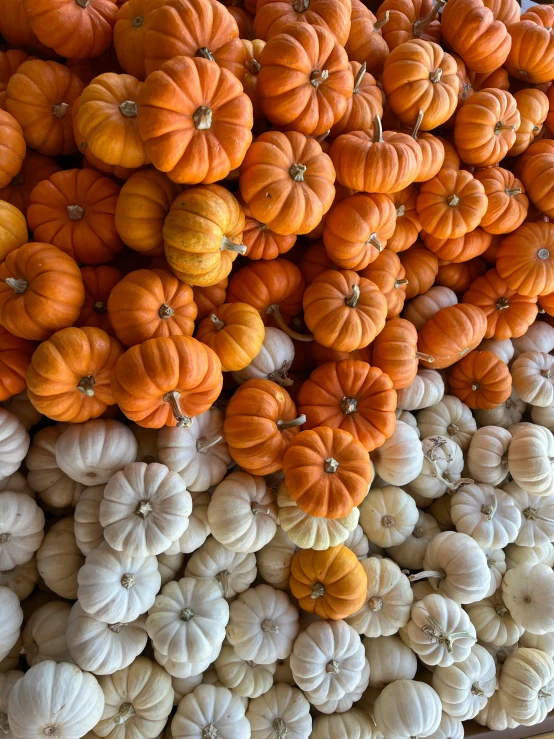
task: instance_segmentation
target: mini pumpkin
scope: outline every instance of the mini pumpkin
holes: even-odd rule
[[[406,297],[406,292],[409,281],[405,276],[405,270],[398,256],[391,250],[387,248],[378,255],[376,259],[361,271],[361,276],[366,278],[373,282],[385,296],[388,308],[387,319],[396,318],[402,310]]]
[[[378,334],[373,343],[372,363],[388,375],[391,379],[395,390],[399,390],[406,387],[412,383],[417,373],[419,358],[429,361],[429,355],[421,355],[417,350],[418,337],[415,329],[410,322],[402,318],[394,318],[386,322],[382,331]]]
[[[257,38],[268,39],[281,32],[283,28],[291,24],[307,24],[324,28],[333,33],[339,44],[343,45],[347,42],[350,26],[350,3],[344,0],[334,0],[330,3],[313,0],[309,3],[290,0],[285,3],[277,2],[273,0],[261,0],[259,9],[255,11],[255,30]]]
[[[503,239],[497,253],[496,269],[500,275],[510,287],[523,295],[532,296],[554,292],[554,245],[552,241],[554,237],[554,228],[553,224],[541,222],[533,223],[527,222]]]
[[[496,407],[507,400],[510,396],[512,388],[512,379],[507,365],[498,357],[490,351],[472,351],[460,359],[451,369],[448,376],[449,387],[452,394],[474,409],[484,409]]]
[[[81,267],[81,275],[85,290],[85,299],[75,325],[82,327],[87,326],[104,330],[111,335],[115,335],[107,314],[107,304],[110,292],[122,278],[122,273],[116,268],[109,265],[101,265],[97,267]]]
[[[0,259],[4,260],[9,253],[26,243],[28,239],[28,235],[27,224],[24,215],[16,207],[5,201],[0,201],[0,215],[2,222],[0,229]]]
[[[475,178],[483,184],[488,202],[487,210],[481,220],[481,227],[490,234],[507,233],[513,231],[521,225],[526,218],[528,206],[528,200],[524,193],[522,183],[509,171],[499,167],[489,167],[475,172]]]
[[[425,367],[431,364],[432,368],[439,369],[451,366],[462,357],[477,347],[486,332],[486,317],[483,311],[478,307],[465,304],[460,304],[441,309],[423,325],[418,337],[418,350],[422,353],[433,357],[433,362],[423,361]]]
[[[223,371],[239,371],[245,369],[259,353],[265,336],[265,329],[261,318],[256,308],[244,303],[237,302],[222,305],[202,321],[198,327],[196,334],[197,339],[214,350],[221,362]]]
[[[15,336],[0,325],[0,402],[6,401],[24,390],[26,382],[26,374],[36,345],[31,341]]]
[[[376,115],[381,116],[383,112],[382,99],[382,94],[373,76],[368,70],[368,64],[365,60],[361,63],[353,60],[352,54],[349,54],[350,65],[354,80],[354,85],[352,95],[347,101],[347,107],[341,118],[331,127],[330,136],[334,138],[344,133],[369,128]],[[371,13],[357,0],[355,4],[361,8],[363,13]]]
[[[0,130],[2,134],[3,146],[0,155],[0,187],[6,188],[10,183],[18,174],[22,167],[26,151],[22,128],[19,123],[14,117],[4,110],[0,110]]]

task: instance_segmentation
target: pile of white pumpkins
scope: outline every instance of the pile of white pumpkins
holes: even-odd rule
[[[447,390],[444,373],[422,368],[413,384],[398,393],[397,431],[371,456],[376,476],[366,499],[345,518],[330,520],[308,516],[292,501],[278,474],[264,481],[234,467],[222,434],[223,412],[216,407],[196,418],[191,428],[154,431],[103,418],[76,425],[56,424],[31,431],[41,418],[23,393],[0,411],[0,674],[0,734],[5,739],[97,739],[351,739],[462,738],[469,718],[493,730],[540,723],[554,706],[554,360],[554,328],[537,321],[520,339],[482,342],[511,365],[516,389],[505,405],[474,413]],[[364,567],[369,587],[363,607],[345,620],[326,621],[302,612],[288,589],[292,558],[299,549],[348,546]],[[269,354],[261,374],[273,372]]]

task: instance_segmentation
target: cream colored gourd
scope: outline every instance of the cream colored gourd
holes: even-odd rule
[[[476,644],[464,661],[443,667],[437,666],[433,672],[432,685],[438,694],[442,703],[442,709],[448,714],[463,721],[471,719],[485,706],[488,699],[493,695],[496,684],[496,669],[494,660],[485,648]]]
[[[411,534],[418,520],[418,510],[414,500],[400,488],[392,486],[387,486],[381,489],[377,488],[372,489],[360,505],[360,522],[364,532],[370,541],[384,548],[400,544]]]
[[[420,439],[420,432],[417,423],[416,417],[411,412],[397,408],[395,413],[397,420],[405,423],[411,427],[415,431]]]
[[[505,550],[505,560],[507,569],[511,569],[520,564],[529,563],[543,563],[550,567],[554,567],[554,547],[551,542],[541,545],[537,545],[533,547],[523,546],[519,546],[515,544],[508,545]]]
[[[251,729],[253,739],[274,739],[290,737],[294,739],[310,739],[312,727],[312,719],[310,715],[310,705],[299,689],[280,683],[272,686],[264,694],[250,700],[246,713]]]
[[[154,603],[155,598],[160,589],[161,578],[159,573],[155,556],[151,555],[144,558],[134,558],[124,552],[116,552],[105,542],[89,554],[78,574],[78,599],[83,609],[98,620],[108,623],[131,622],[147,611]]]
[[[225,637],[225,628],[229,619],[229,606],[222,596],[220,586],[213,580],[185,577],[177,581],[169,582],[162,590],[149,610],[146,627],[155,649],[177,662],[190,662],[197,663],[205,661],[223,641]]]
[[[250,727],[245,715],[245,709],[240,697],[223,687],[217,687],[213,685],[200,685],[192,692],[185,696],[178,706],[177,711],[171,722],[171,739],[191,739],[195,737],[217,737],[217,739],[244,739],[250,735]]]
[[[411,647],[425,665],[438,666],[446,667],[456,662],[461,662],[468,657],[477,638],[475,628],[468,615],[456,602],[451,599],[435,593],[427,595],[414,603],[411,609],[410,618],[406,626],[406,632]]]
[[[422,438],[434,436],[442,436],[456,442],[464,452],[468,449],[471,439],[477,428],[475,420],[470,409],[456,397],[447,394],[436,404],[419,412],[417,416],[417,422]]]
[[[298,612],[284,592],[276,590],[268,585],[263,584],[240,593],[230,606],[229,622],[227,626],[227,640],[234,648],[237,654],[246,660],[250,660],[258,664],[269,664],[289,656],[292,650],[293,642],[298,633]]]
[[[550,405],[545,407],[533,406],[531,408],[531,419],[534,423],[545,427],[552,432],[554,429],[554,405]]]
[[[11,670],[0,674],[0,731],[2,731],[3,739],[15,739],[14,734],[11,732],[8,719],[8,711],[9,697],[14,684],[25,675],[21,670]]]
[[[373,688],[381,688],[390,683],[400,679],[412,680],[417,672],[417,661],[414,651],[404,644],[399,636],[395,635],[383,636],[372,639],[363,639],[364,647],[370,670],[368,685]]]
[[[277,495],[277,502],[280,525],[295,545],[303,549],[309,549],[324,550],[336,545],[343,543],[358,524],[360,512],[358,507],[354,507],[346,517],[335,519],[329,519],[311,516],[303,511],[290,496],[284,482],[279,488]]]
[[[362,528],[359,524],[348,536],[344,543],[349,549],[355,553],[359,561],[362,561],[369,556],[369,541]],[[373,542],[371,546],[375,546]]]
[[[439,726],[436,731],[431,734],[428,739],[464,739],[464,725],[460,720],[450,716],[443,711],[441,716],[441,720]]]
[[[554,357],[547,353],[539,351],[527,351],[519,355],[512,364],[511,371],[514,388],[522,400],[534,406],[544,407],[551,406],[554,402]]]
[[[515,543],[520,546],[532,546],[546,544],[554,540],[554,494],[537,496],[531,494],[524,490],[513,480],[504,484],[503,488],[512,498],[521,515],[521,525]]]
[[[266,326],[264,339],[259,353],[245,369],[232,373],[233,379],[240,385],[250,379],[267,379],[286,387],[291,385],[292,381],[287,374],[292,364],[295,354],[294,344],[287,334],[279,329]]]
[[[417,411],[434,405],[440,402],[445,392],[444,382],[439,372],[435,370],[421,368],[410,385],[397,391],[397,407],[404,410],[411,411]]]
[[[522,353],[533,351],[548,353],[554,349],[554,328],[545,322],[539,321],[535,321],[521,337],[511,339],[515,352],[515,357]]]
[[[255,698],[267,692],[273,684],[276,663],[264,665],[259,665],[253,662],[246,661],[237,655],[233,647],[224,645],[214,665],[220,680],[225,687],[231,689],[241,697],[250,698]]]
[[[520,648],[508,656],[504,664],[499,680],[499,697],[501,705],[511,719],[522,725],[532,725],[542,722],[554,706],[554,659],[538,649]]]
[[[313,706],[320,712],[325,714],[342,713],[349,710],[353,705],[359,701],[366,690],[368,686],[370,669],[369,664],[366,658],[359,683],[354,690],[346,694],[341,698],[337,700],[328,700],[320,703],[313,700],[308,692],[306,696]]]
[[[36,561],[36,557],[32,557],[29,561],[21,565],[18,565],[11,569],[6,571],[0,571],[0,586],[8,587],[17,595],[20,601],[28,597],[34,589],[39,577]]]
[[[275,534],[271,541],[263,547],[255,554],[258,573],[266,583],[279,590],[288,590],[292,559],[298,547],[291,541],[288,535],[282,527],[278,526]]]
[[[377,475],[389,485],[401,486],[414,480],[420,474],[423,463],[423,455],[417,434],[410,426],[398,420],[395,431],[380,447],[371,453],[371,457]]]
[[[77,599],[77,579],[78,573],[85,561],[84,556],[77,545],[74,530],[74,517],[68,517],[55,522],[46,534],[37,554],[37,566],[39,573],[48,587],[60,597],[72,600]]]
[[[356,706],[345,712],[329,715],[320,715],[315,718],[310,739],[376,739],[379,735],[370,717]]]
[[[71,609],[71,604],[62,601],[54,600],[40,607],[33,613],[27,622],[23,631],[23,645],[27,663],[31,667],[45,660],[51,660],[57,662],[73,662],[69,652],[66,637],[68,622]]]
[[[496,592],[501,585],[502,581],[502,578],[506,571],[506,559],[504,550],[485,549],[484,551],[491,579],[489,589],[485,597],[490,597]]]
[[[519,564],[521,565],[507,571],[503,579],[502,588],[502,598],[516,624],[531,633],[542,634],[554,630],[554,573],[549,566],[539,563]]]
[[[439,534],[432,540],[426,551],[423,564],[424,572],[410,576],[410,581],[415,581],[423,577],[427,577],[440,594],[450,598],[460,604],[472,603],[484,598],[489,590],[491,577],[484,552],[472,538],[462,533],[447,531]]]
[[[513,358],[514,354],[514,346],[511,339],[502,340],[488,339],[484,339],[477,348],[480,351],[490,351],[500,358],[505,364],[509,365]]]
[[[401,544],[394,546],[388,548],[387,553],[396,564],[403,568],[414,569],[420,569],[423,565],[423,560],[426,549],[431,540],[440,532],[437,522],[433,516],[426,512],[419,511],[418,519],[413,530]]]
[[[503,731],[507,729],[513,729],[520,725],[519,723],[510,718],[506,713],[500,702],[500,697],[498,689],[474,718],[477,723],[488,728],[493,731]]]
[[[366,600],[359,611],[346,619],[347,623],[359,633],[370,637],[387,636],[395,633],[408,622],[413,596],[408,578],[403,574],[398,566],[390,560],[371,557],[361,563],[367,576],[368,583],[367,588]]]
[[[480,426],[484,426],[491,425],[509,429],[512,425],[520,422],[527,407],[526,403],[520,399],[515,390],[512,388],[511,396],[507,401],[492,409],[478,410],[474,410],[474,416]]]
[[[524,631],[524,628],[516,624],[503,600],[500,589],[490,597],[478,602],[466,606],[466,610],[476,630],[479,640],[496,647],[510,646],[516,643]]]
[[[118,622],[110,624],[99,621],[86,613],[77,601],[73,606],[69,615],[66,638],[69,652],[73,661],[82,669],[98,675],[112,674],[129,666],[139,655],[147,644],[147,635],[145,626],[146,616],[142,615],[130,623],[124,623]]]
[[[537,649],[547,653],[549,656],[554,657],[554,631],[539,635],[526,631],[524,631],[519,640],[519,646]]]
[[[159,431],[155,429],[144,428],[133,423],[128,426],[135,437],[138,446],[135,461],[149,464],[153,462],[160,462],[158,455],[158,447],[157,442]]]
[[[451,514],[452,520],[458,531],[469,535],[484,549],[503,549],[507,544],[516,540],[521,524],[521,514],[512,497],[503,490],[484,483],[463,486],[453,495],[451,503]]]
[[[211,532],[215,539],[232,551],[239,552],[256,552],[272,539],[277,529],[277,509],[271,492],[264,479],[242,471],[231,472],[215,489],[208,507],[208,516]]]
[[[56,461],[55,449],[58,438],[67,427],[66,423],[42,429],[35,434],[25,460],[28,471],[27,481],[31,488],[38,493],[43,501],[49,506],[62,509],[68,507],[75,507],[84,488],[82,484],[73,480],[61,470]]]
[[[28,562],[41,545],[44,535],[44,514],[33,499],[23,493],[4,492],[0,494],[0,571],[9,570],[18,565]]]
[[[388,739],[408,739],[415,736],[422,737],[428,736],[437,730],[441,719],[441,701],[433,688],[426,684],[418,681],[399,680],[385,686],[375,702],[374,713],[377,729]]]
[[[459,445],[453,440],[443,436],[431,436],[423,439],[421,443],[424,457],[421,473],[409,485],[409,491],[428,499],[433,499],[441,496],[447,492],[455,490],[460,480],[464,464],[463,454]]]
[[[138,447],[136,439],[128,427],[115,420],[92,419],[82,424],[70,424],[57,440],[55,449],[57,466],[73,480],[89,486],[107,483],[114,474],[135,460]]]
[[[473,435],[467,454],[467,468],[470,476],[478,483],[485,483],[495,486],[500,485],[505,479],[508,473],[508,450],[512,441],[512,435],[505,429],[494,426],[483,426]]]
[[[16,594],[6,587],[0,587],[0,661],[4,659],[18,640],[20,633],[20,628],[23,621],[23,612],[20,606],[19,600]]]
[[[203,674],[199,674],[188,678],[180,678],[172,677],[171,681],[174,692],[174,706],[177,706],[184,696],[190,693],[203,682]]]
[[[8,720],[12,731],[18,739],[37,739],[37,737],[55,737],[56,734],[64,739],[79,739],[96,726],[103,712],[104,706],[104,695],[95,677],[89,673],[81,671],[76,665],[44,661],[28,670],[23,678],[16,682],[10,693],[8,712]]]
[[[25,476],[21,472],[17,471],[8,477],[0,478],[0,492],[12,492],[23,493],[34,499],[36,498],[35,491],[32,490],[28,484]]]
[[[0,478],[8,477],[18,470],[29,449],[30,439],[23,423],[12,413],[5,409],[0,407]]]
[[[163,553],[157,556],[158,570],[161,577],[161,585],[162,587],[170,581],[175,579],[178,572],[183,570],[185,555],[181,553],[173,555]]]
[[[232,460],[223,436],[224,413],[215,407],[193,418],[192,425],[187,429],[165,426],[158,431],[158,450],[160,461],[170,469],[180,474],[189,491],[202,491],[222,481]]]
[[[215,651],[210,655],[208,659],[200,663],[184,662],[176,662],[154,648],[154,659],[173,677],[177,677],[183,679],[196,676],[205,672],[216,659],[221,649],[220,644]]]
[[[94,728],[94,732],[97,736],[118,739],[148,739],[157,735],[163,730],[173,706],[173,690],[170,676],[155,662],[141,655],[131,665],[110,675],[100,676],[99,681],[105,700],[104,711],[98,723]]]
[[[85,556],[98,547],[104,540],[103,529],[99,519],[99,509],[104,496],[104,491],[105,485],[97,485],[84,489],[76,506],[74,516],[74,527],[75,539],[78,547]]]
[[[338,700],[357,688],[366,659],[363,646],[356,631],[343,621],[316,621],[308,626],[296,639],[290,661],[292,671],[296,684],[307,696],[310,701],[321,703],[328,700]]]
[[[189,524],[183,535],[176,541],[171,544],[166,551],[167,554],[188,553],[192,552],[199,548],[210,534],[210,527],[208,519],[208,506],[212,497],[209,492],[191,492],[192,507],[192,511],[189,517]]]
[[[249,588],[256,577],[257,572],[255,555],[251,553],[236,553],[229,550],[215,539],[210,536],[203,545],[193,553],[187,563],[184,576],[200,579],[215,580],[219,586],[223,597],[228,599]]]
[[[408,303],[404,309],[403,313],[403,317],[411,322],[415,327],[418,333],[423,326],[438,310],[457,304],[458,300],[456,294],[449,288],[441,286],[432,286],[429,290],[422,294],[417,296]]]
[[[4,659],[0,660],[0,674],[16,669],[20,663],[21,651],[23,644],[22,634],[20,632],[17,640]]]
[[[535,495],[547,495],[554,492],[554,434],[542,426],[530,425],[520,428],[515,432],[508,451],[508,465],[511,476],[521,488]]]
[[[185,532],[189,522],[189,516],[192,511],[192,500],[181,477],[162,464],[133,462],[114,474],[104,488],[104,496],[99,509],[99,520],[104,529],[104,538],[113,549],[124,551],[132,556],[144,557],[150,554],[158,555],[164,551]]]
[[[28,397],[27,391],[25,390],[20,393],[12,396],[3,402],[1,406],[17,417],[21,421],[27,432],[42,420],[43,416],[32,404]]]

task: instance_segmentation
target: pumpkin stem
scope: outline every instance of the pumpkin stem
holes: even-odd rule
[[[340,406],[341,412],[345,415],[349,415],[357,411],[357,399],[345,397],[342,402]]]
[[[384,604],[383,599],[379,596],[372,596],[368,601],[367,605],[369,609],[373,612],[379,612],[382,608]]]
[[[387,515],[382,516],[381,521],[381,525],[385,528],[390,528],[392,527],[397,523],[392,515],[387,514]]]
[[[196,51],[195,56],[195,57],[199,58],[203,58],[211,61],[215,61],[215,59],[211,51],[206,47],[201,47]]]
[[[512,189],[505,189],[505,193],[510,197],[513,197],[522,193],[522,188],[514,188]]]
[[[538,693],[538,696],[539,700],[540,700],[551,697],[551,694],[549,693],[545,690],[541,688]]]
[[[411,133],[411,137],[415,140],[418,140],[418,136],[420,127],[424,117],[424,114],[422,110],[419,110],[417,118],[413,129]]]
[[[472,694],[477,696],[482,697],[485,695],[484,692],[480,686],[478,682],[477,682],[473,684],[471,688],[471,692]]]
[[[160,307],[158,311],[158,314],[161,319],[166,319],[172,317],[174,314],[174,310],[170,306],[165,303],[163,303]]]
[[[308,10],[310,6],[310,0],[296,0],[293,4],[293,6],[294,10],[298,13],[304,12]]]
[[[500,311],[504,310],[508,308],[509,308],[509,302],[507,298],[505,297],[499,297],[495,304],[497,309]]]
[[[48,737],[58,737],[60,736],[59,727],[56,725],[47,725],[43,730],[43,734]]]
[[[495,126],[494,131],[495,134],[498,135],[504,131],[511,131],[513,132],[517,130],[517,126],[515,125],[507,125],[502,122],[503,121],[498,121]]]
[[[310,75],[310,82],[316,89],[324,82],[328,79],[329,75],[328,70],[313,70]]]
[[[17,279],[15,278],[9,277],[4,280],[9,286],[13,288],[14,292],[17,294],[23,294],[28,290],[29,285],[28,281],[22,278]]]
[[[261,65],[256,59],[252,59],[252,60],[250,64],[250,73],[253,74],[257,75],[261,70]]]
[[[324,472],[331,474],[336,473],[339,466],[339,462],[332,457],[327,457],[324,462]]]
[[[360,297],[360,289],[358,285],[352,285],[352,295],[345,297],[345,304],[351,308],[355,308],[357,304]]]
[[[454,641],[461,638],[471,638],[475,639],[470,633],[464,631],[451,633],[445,632],[435,619],[428,613],[426,617],[430,624],[431,625],[426,625],[421,628],[421,630],[429,640],[432,643],[436,643],[444,646],[449,654],[452,654]]]
[[[356,75],[354,79],[354,83],[353,94],[355,94],[359,92],[362,81],[367,69],[367,65],[365,61],[361,66]],[[388,15],[388,10],[387,13]]]
[[[75,1],[81,8],[86,9],[88,6],[90,2],[90,0],[75,0]]]
[[[313,586],[312,591],[310,595],[310,598],[315,600],[316,599],[323,596],[325,593],[325,586],[320,582],[316,582]]]
[[[220,434],[210,439],[202,438],[197,440],[196,444],[196,448],[197,452],[201,453],[205,453],[211,448],[223,441],[224,436]]]
[[[7,713],[3,712],[0,712],[0,734],[8,735],[6,734],[10,733],[10,727],[9,725]]]
[[[276,733],[276,739],[285,739],[290,733],[288,729],[286,724],[282,718],[279,717],[274,719],[272,723],[272,727]]]
[[[200,106],[193,115],[193,120],[196,130],[207,130],[211,128],[213,115],[212,110],[208,107],[204,106]]]
[[[444,579],[446,575],[444,571],[422,571],[422,572],[415,574],[410,575],[408,578],[411,582],[415,582],[424,579],[430,578],[431,579]]]
[[[211,723],[202,729],[202,739],[217,739],[218,735],[218,731],[216,727]]]
[[[138,107],[137,103],[133,101],[128,100],[121,103],[119,107],[120,111],[124,117],[133,118],[137,117],[138,113]]]
[[[405,205],[403,204],[395,204],[397,218],[400,218],[405,216]]]
[[[321,144],[330,134],[331,129],[329,129],[318,136],[314,137],[316,141]]]
[[[387,22],[389,22],[390,18],[390,13],[388,9],[383,16],[373,24],[373,28],[375,33],[378,33]]]
[[[412,532],[412,536],[417,539],[421,538],[424,534],[424,530],[423,527],[416,526]]]
[[[340,673],[340,669],[338,661],[334,659],[332,659],[326,666],[326,672],[329,673],[338,674]]]
[[[92,398],[95,394],[94,390],[95,380],[93,376],[89,375],[81,378],[76,388],[85,395]]]
[[[283,387],[288,387],[293,385],[294,381],[290,378],[289,378],[287,373],[290,368],[291,362],[285,360],[281,366],[281,367],[275,370],[267,375],[267,379],[268,379]]]
[[[182,412],[179,401],[181,396],[179,392],[174,390],[167,393],[163,396],[163,400],[169,404],[176,422],[176,426],[180,428],[190,428],[193,419],[187,416]]]
[[[257,516],[261,514],[270,515],[271,513],[271,509],[258,503],[253,503],[251,506],[251,511],[254,516]]]
[[[537,253],[537,257],[542,260],[545,260],[549,258],[550,254],[549,250],[545,248],[540,248]]]
[[[458,206],[460,201],[458,196],[454,193],[453,192],[446,200],[447,204],[451,207],[455,207]]]
[[[113,722],[117,725],[123,724],[130,719],[135,716],[135,711],[134,707],[132,703],[125,702],[121,704],[119,711],[113,719]]]
[[[126,624],[117,622],[119,623],[109,624],[108,626],[109,630],[113,632],[114,633],[119,634]]]
[[[275,634],[279,633],[279,627],[270,619],[264,619],[261,625],[262,631],[267,632],[275,633]]]
[[[480,388],[480,383],[476,382],[473,382],[471,386],[472,391],[475,392],[479,390]]]
[[[409,280],[405,278],[401,278],[403,279],[395,279],[394,286],[394,288],[398,288],[409,284]],[[430,355],[423,355],[428,357],[425,361],[429,361],[430,362],[434,361],[434,358],[429,356]],[[416,351],[416,357],[418,353]]]
[[[369,237],[365,243],[366,245],[370,245],[371,244],[380,253],[383,251],[384,247],[379,240],[376,232],[373,232]]]
[[[382,124],[381,119],[378,115],[376,115],[373,122],[373,134],[372,143],[384,143],[383,136]]]
[[[143,23],[143,18],[140,16],[138,16],[134,18],[133,23],[134,28],[139,28],[141,27]]]
[[[186,607],[182,609],[181,609],[179,617],[181,621],[188,622],[195,616],[194,612],[190,607]]]
[[[544,516],[540,514],[539,509],[528,507],[522,511],[522,515],[524,515],[526,519],[531,520],[540,520],[546,522],[550,524],[554,524],[554,520],[550,518]]]
[[[430,12],[425,16],[421,19],[413,23],[413,36],[419,37],[424,29],[431,23],[439,12],[441,8],[446,2],[446,0],[437,0]]]
[[[221,243],[220,250],[225,250],[237,253],[242,255],[246,254],[247,248],[243,243],[238,244],[230,239],[224,235]]]
[[[135,512],[139,517],[145,518],[149,513],[153,511],[153,507],[148,500],[140,500]]]
[[[10,542],[11,540],[11,533],[7,532],[4,532],[0,533],[0,544],[6,544]]]
[[[434,361],[434,357],[418,351],[415,352],[415,357],[420,360],[425,361],[429,363],[433,363]],[[407,283],[409,281],[406,281],[406,285]]]
[[[508,610],[505,605],[503,605],[499,604],[495,606],[495,611],[498,616],[503,617],[508,613]]]
[[[101,301],[97,301],[93,304],[92,309],[97,314],[101,315],[105,314],[107,311],[107,305]]]
[[[534,125],[532,129],[532,132],[536,134],[537,133],[541,130],[541,127],[537,125]]]
[[[304,175],[307,170],[306,165],[294,163],[289,170],[289,173],[292,179],[297,182],[301,182],[304,181]]]
[[[210,314],[210,319],[213,324],[216,331],[217,332],[221,331],[226,325],[221,319],[214,314]]]
[[[133,573],[124,573],[120,581],[122,586],[123,587],[128,590],[135,585],[135,577]]]
[[[84,217],[85,211],[83,207],[79,205],[75,204],[76,205],[71,205],[67,206],[66,210],[69,219],[73,221],[79,221]]]
[[[223,597],[227,599],[228,595],[229,574],[228,570],[223,570],[215,575],[215,579],[219,582],[222,590]]]
[[[450,436],[453,436],[460,431],[459,427],[455,423],[450,423],[447,428],[447,431]]]
[[[315,337],[311,334],[300,334],[289,327],[285,322],[281,314],[280,309],[278,304],[272,304],[267,307],[266,311],[266,315],[271,315],[280,329],[293,339],[306,342],[313,341]]]
[[[303,425],[306,421],[306,415],[302,414],[294,419],[289,420],[285,421],[279,419],[276,424],[279,431],[281,431],[296,427]]]
[[[442,68],[439,67],[434,71],[430,73],[429,78],[432,83],[436,83],[440,82],[443,72]]]
[[[60,103],[54,104],[52,110],[52,114],[57,118],[61,120],[66,114],[69,109],[69,105],[64,102]]]

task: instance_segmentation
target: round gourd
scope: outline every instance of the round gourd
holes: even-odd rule
[[[422,438],[438,435],[451,439],[457,443],[464,452],[468,449],[473,435],[478,428],[470,409],[455,396],[446,394],[441,401],[430,407],[423,410],[418,414],[417,422]]]
[[[508,473],[508,462],[507,453],[512,441],[512,435],[505,429],[494,426],[483,426],[472,437],[467,456],[467,465],[469,473],[478,483],[484,483],[495,486],[502,483]]]
[[[273,683],[273,677],[276,667],[276,663],[268,665],[261,665],[251,664],[239,657],[231,646],[224,646],[214,664],[218,677],[225,687],[232,690],[238,695],[245,698],[255,698],[268,691]]]
[[[447,666],[437,666],[433,672],[432,685],[437,692],[442,703],[443,710],[451,716],[464,721],[474,717],[485,706],[488,699],[493,695],[496,684],[496,672],[494,660],[485,648],[475,644],[464,661]]]
[[[512,617],[503,600],[502,593],[500,589],[488,598],[465,607],[476,630],[478,637],[481,641],[496,647],[510,646],[517,643],[524,630],[522,626],[518,626]]]
[[[30,560],[42,543],[44,535],[44,513],[37,505],[33,499],[23,493],[2,492],[0,498],[0,571],[5,571]]]
[[[2,660],[6,657],[17,642],[20,634],[20,629],[23,619],[23,612],[20,606],[18,598],[16,594],[6,587],[1,586],[0,589],[0,660]]]
[[[371,455],[371,460],[375,467],[376,474],[383,480],[393,486],[402,486],[414,480],[421,471],[423,463],[423,454],[417,433],[405,423],[397,422],[395,430],[391,436],[376,450]]]
[[[406,387],[397,391],[397,407],[409,411],[416,411],[433,406],[439,402],[444,396],[445,388],[443,380],[441,376],[437,371],[430,369],[419,369],[417,374],[413,381]]]
[[[502,582],[502,597],[513,619],[517,625],[532,633],[543,634],[552,631],[554,627],[554,620],[552,616],[552,604],[554,600],[554,574],[551,568],[541,563],[521,564],[507,571]]]
[[[199,685],[194,691],[185,696],[179,704],[177,711],[171,722],[171,736],[175,739],[191,739],[196,736],[201,737],[203,732],[207,736],[219,737],[233,739],[247,736],[250,731],[249,723],[245,716],[245,710],[240,697],[224,687],[218,687],[211,685]]]
[[[439,697],[433,688],[423,682],[404,680],[399,680],[385,686],[375,702],[375,723],[379,731],[390,739],[407,739],[414,736],[426,737],[436,731],[440,723],[442,711]]]
[[[516,540],[521,524],[521,515],[512,497],[501,489],[482,483],[478,485],[472,484],[461,487],[452,497],[451,510],[452,520],[458,531],[470,535],[482,548],[503,549],[507,544]]]
[[[66,517],[53,524],[46,534],[37,554],[37,568],[44,581],[51,590],[63,598],[75,600],[77,596],[77,577],[80,569],[84,563],[85,559],[76,542],[73,517]]]
[[[46,660],[51,660],[55,662],[73,662],[69,652],[66,637],[71,604],[56,600],[45,604],[37,609],[27,621],[23,634],[23,644],[27,663],[31,667]]]
[[[547,429],[541,426],[529,425],[515,431],[508,452],[508,465],[511,476],[520,487],[527,491],[536,495],[544,495],[551,492],[554,481],[554,435]]]
[[[554,495],[547,495],[535,496],[523,490],[514,480],[505,484],[503,488],[511,497],[521,514],[521,525],[515,543],[520,546],[532,546],[546,544],[554,540]]]
[[[73,480],[56,464],[55,449],[58,439],[65,429],[63,425],[59,424],[42,429],[33,436],[33,442],[26,457],[25,463],[29,472],[27,478],[30,487],[39,494],[44,503],[52,507],[61,509],[76,505],[84,488],[82,483]]]
[[[386,548],[401,544],[413,531],[418,519],[418,511],[414,500],[400,488],[388,486],[381,489],[372,488],[360,506],[360,520],[362,528],[370,541],[379,546]]]
[[[268,584],[279,590],[288,590],[292,559],[298,547],[291,540],[282,526],[278,526],[275,534],[271,541],[259,550],[256,554],[256,562],[258,571],[263,580]]]
[[[422,440],[421,444],[424,456],[422,469],[419,475],[409,483],[410,492],[420,495],[423,499],[440,497],[448,491],[455,491],[459,484],[464,464],[462,449],[450,438],[442,436],[432,436]]]
[[[272,735],[279,736],[278,731],[284,737],[289,735],[298,739],[307,739],[311,736],[312,720],[309,711],[310,705],[300,690],[282,683],[277,683],[261,696],[249,700],[246,716],[250,725],[253,739],[271,739]]]
[[[194,551],[202,545],[210,533],[210,527],[207,512],[209,503],[211,499],[210,493],[206,491],[204,492],[191,492],[192,504],[192,512],[189,517],[189,524],[183,535],[166,550],[166,554],[175,555],[179,553],[189,553]]]
[[[370,670],[369,687],[381,689],[386,685],[400,679],[410,680],[414,678],[417,668],[417,660],[413,651],[396,635],[391,635],[364,640],[364,647]]]
[[[29,448],[30,440],[29,436],[22,422],[12,413],[0,407],[0,462],[2,466],[2,476],[6,477],[17,471]]]
[[[440,531],[440,529],[435,518],[427,512],[420,511],[416,524],[413,530],[401,544],[394,546],[388,548],[388,554],[399,566],[414,569],[423,567],[423,560],[426,548],[430,542]]]
[[[284,387],[290,386],[292,382],[287,373],[291,366],[295,355],[294,345],[289,336],[282,330],[270,326],[265,328],[265,335],[259,352],[249,365],[242,370],[233,373],[233,378],[240,384],[250,379],[268,379]]]
[[[307,697],[315,708],[322,713],[326,714],[339,713],[349,710],[354,704],[359,701],[366,690],[367,690],[369,677],[369,663],[366,659],[360,680],[354,690],[344,695],[341,699],[335,700],[327,700],[322,702],[316,701],[307,692]]]
[[[98,485],[92,487],[84,488],[76,507],[74,515],[74,529],[76,544],[85,556],[98,547],[104,541],[103,530],[99,520],[99,511],[100,505],[103,499],[104,485]]]
[[[518,727],[520,724],[509,717],[500,703],[499,690],[497,689],[481,711],[473,718],[480,725],[485,726],[493,731],[502,731],[508,729],[513,729]]]
[[[354,707],[343,713],[338,713],[331,715],[319,715],[314,721],[311,739],[363,739],[374,736],[376,731],[375,726],[371,718],[358,708]]]
[[[510,719],[524,725],[533,725],[541,722],[552,709],[554,704],[554,662],[550,656],[537,649],[521,648],[509,655],[505,661],[499,681],[499,699],[502,707]]]
[[[15,566],[12,570],[0,571],[0,586],[7,587],[15,593],[21,601],[29,596],[37,583],[39,576],[35,556],[25,564]]]
[[[185,576],[200,579],[215,579],[220,587],[223,597],[229,599],[248,589],[256,577],[256,557],[251,553],[238,553],[232,552],[214,538],[210,536],[192,555],[188,561],[185,571]]]
[[[514,387],[520,398],[534,406],[543,407],[551,406],[554,401],[554,383],[552,377],[553,358],[548,353],[537,351],[527,351],[520,354],[515,360],[511,369],[514,383]]]

